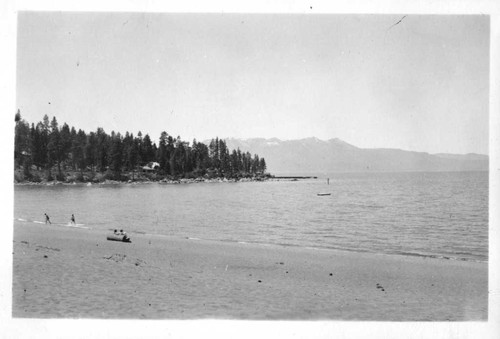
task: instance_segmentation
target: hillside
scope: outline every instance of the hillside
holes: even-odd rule
[[[357,172],[370,172],[431,171],[488,171],[489,158],[485,155],[473,154],[460,155],[452,154],[432,154],[421,152],[406,151],[398,149],[365,149],[354,146],[336,138],[325,141],[315,138],[283,141],[275,138],[269,139],[257,138],[244,140],[230,138],[225,140],[229,148],[240,149],[266,158],[268,172],[273,173],[302,173]]]

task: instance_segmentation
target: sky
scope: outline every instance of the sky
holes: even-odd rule
[[[108,132],[148,133],[155,142],[163,131],[188,141],[210,139],[215,137],[300,139],[314,136],[323,140],[338,138],[361,148],[395,148],[433,153],[473,153],[488,154],[489,56],[489,17],[484,15],[445,15],[245,14],[20,12],[18,17],[17,46],[17,105],[24,119],[37,123],[46,114],[88,133],[102,127]]]

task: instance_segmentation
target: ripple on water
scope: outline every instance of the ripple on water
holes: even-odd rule
[[[318,200],[317,193],[325,190],[324,180],[291,182],[237,183],[178,185],[119,185],[94,187],[78,186],[15,186],[15,219],[43,221],[43,213],[49,214],[53,223],[66,224],[73,213],[84,226],[97,230],[118,228],[141,233],[220,240],[319,247],[392,254],[442,256],[471,260],[488,260],[488,172],[473,172],[469,173],[395,173],[330,175],[331,183],[328,188],[332,195]]]

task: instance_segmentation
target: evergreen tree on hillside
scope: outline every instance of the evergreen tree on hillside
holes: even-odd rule
[[[169,153],[167,149],[168,135],[164,130],[161,134],[159,143],[158,152],[157,158],[160,165],[160,170],[167,174],[170,174]]]
[[[264,158],[261,158],[260,160],[259,169],[261,173],[265,173],[265,172],[267,168],[266,163]]]
[[[139,142],[137,138],[133,138],[133,136],[131,136],[132,139],[127,151],[127,161],[129,168],[129,170],[132,170],[132,174],[133,176],[132,180],[134,180],[135,170],[138,164],[139,160]]]
[[[140,131],[138,131],[137,138],[136,136],[135,141],[137,149],[137,164],[140,165],[143,163],[142,154],[143,145],[143,141],[142,132]]]
[[[259,169],[260,161],[260,160],[257,154],[255,154],[253,160],[252,159],[251,169],[252,173],[255,173],[260,172],[260,167]]]
[[[31,171],[30,173],[31,165],[31,151],[32,137],[30,128],[28,123],[21,118],[20,110],[18,110],[15,117],[15,135],[14,154],[14,158],[16,166],[23,166],[24,177],[31,177]]]
[[[236,173],[238,173],[239,169],[238,159],[238,155],[236,150],[233,150],[230,156],[230,172],[232,176]]]
[[[58,123],[56,117],[53,118],[50,124],[50,130],[48,148],[48,158],[49,176],[50,174],[50,169],[55,163],[57,166],[57,179],[62,180],[61,164],[63,148],[62,144],[61,135],[58,127]]]
[[[70,135],[71,145],[69,159],[70,165],[74,171],[78,169],[77,162],[77,148],[76,150],[77,144],[77,134],[76,130],[73,126],[70,131]]]
[[[149,135],[147,133],[144,137],[143,142],[143,146],[141,150],[140,156],[144,163],[147,163],[152,161],[156,161],[155,155],[156,153],[156,149],[154,149],[154,148]]]
[[[74,164],[75,164],[76,168],[80,170],[81,175],[83,178],[83,172],[86,167],[86,160],[85,153],[87,141],[87,136],[83,130],[79,130],[77,134],[74,136],[73,143],[72,151]]]
[[[230,161],[229,152],[225,143],[224,140],[220,139],[219,142],[219,148],[220,168],[221,172],[225,175],[229,173],[230,173]]]
[[[38,168],[40,167],[38,163],[40,157],[41,147],[41,143],[40,136],[33,122],[30,129],[30,134],[31,146],[30,144],[31,157],[32,163]]]
[[[95,132],[90,132],[90,133],[87,138],[87,142],[86,142],[84,151],[87,165],[90,166],[90,171],[94,172],[98,163],[98,155],[97,151],[98,147],[97,137]]]
[[[111,142],[110,159],[110,169],[114,172],[114,176],[119,179],[122,168],[123,157],[122,138],[118,132],[115,136],[113,131],[112,134]]]
[[[46,127],[44,123],[40,122],[36,126],[37,146],[38,147],[36,153],[34,160],[38,167],[42,168],[46,168],[49,161],[48,156],[49,131]]]
[[[175,147],[175,140],[170,134],[167,138],[167,150],[168,166],[168,170],[167,174],[174,175],[176,175],[175,170],[175,159],[174,155]]]
[[[109,138],[106,134],[102,128],[98,128],[96,134],[97,143],[96,147],[97,165],[98,169],[100,172],[104,172],[107,168],[108,164],[107,157],[108,159],[108,148]]]
[[[30,146],[30,141],[31,137],[29,125],[26,121],[21,118],[20,110],[18,110],[15,117],[15,123],[16,121],[15,130],[14,155],[15,163],[19,166],[24,165],[25,159],[29,158]]]
[[[72,142],[71,132],[69,126],[65,123],[64,123],[60,131],[61,143],[60,158],[60,162],[65,162],[68,158],[71,150]]]

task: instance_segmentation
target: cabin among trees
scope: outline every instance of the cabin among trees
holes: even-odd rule
[[[144,173],[149,173],[154,172],[160,168],[160,167],[159,163],[155,162],[149,162],[149,163],[142,167],[143,174]]]
[[[154,179],[165,178],[192,178],[207,177],[236,178],[260,176],[266,174],[266,163],[264,158],[239,150],[229,150],[224,140],[218,138],[212,139],[208,145],[194,140],[190,143],[182,140],[179,136],[175,138],[166,132],[162,132],[158,140],[158,145],[152,141],[148,134],[143,135],[139,130],[136,136],[128,132],[123,135],[113,131],[109,135],[101,128],[89,133],[69,126],[65,123],[60,126],[55,116],[50,120],[46,114],[39,123],[29,123],[22,118],[19,109],[15,116],[15,145],[14,149],[15,169],[22,170],[22,177],[18,180],[40,181],[42,176],[49,181],[54,180],[65,181],[68,171],[77,172],[78,181],[95,181],[96,177],[117,180],[135,180],[137,174],[154,174]]]

